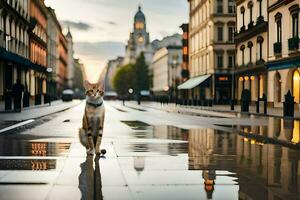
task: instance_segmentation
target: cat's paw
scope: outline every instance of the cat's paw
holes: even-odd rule
[[[106,154],[106,150],[104,149],[102,149],[99,151],[100,150],[96,151],[96,155],[101,156],[99,155],[104,156]]]

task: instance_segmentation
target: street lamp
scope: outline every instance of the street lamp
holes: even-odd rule
[[[47,88],[49,93],[49,105],[51,105],[51,100],[52,86],[52,80],[53,76],[52,75],[53,69],[52,67],[48,67],[46,70],[48,74],[47,78],[48,80],[48,84]]]
[[[179,58],[178,54],[174,54],[176,55],[173,55],[172,60],[172,83],[173,93],[172,98],[173,96],[175,103],[177,98],[176,91],[176,74],[178,63],[178,58]]]

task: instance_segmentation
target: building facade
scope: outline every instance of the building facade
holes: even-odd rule
[[[116,73],[119,68],[120,67],[121,67],[124,61],[124,57],[118,57],[115,59],[109,60],[106,67],[105,84],[105,89],[106,95],[116,95],[113,85],[113,80]]]
[[[235,95],[235,99],[241,100],[242,91],[246,89],[250,91],[251,97],[251,102],[254,104],[258,99],[263,97],[264,94],[267,95],[267,67],[266,67],[268,47],[268,16],[267,9],[268,1],[264,0],[255,1],[251,0],[236,0],[237,12],[237,28],[235,37],[236,49],[236,56],[237,60],[235,68],[235,83],[236,87]]]
[[[42,69],[38,72],[31,71],[32,76],[34,74],[31,78],[31,85],[32,89],[30,94],[34,99],[34,104],[37,105],[47,103],[45,98],[46,94],[47,86],[47,31],[47,13],[44,1],[34,0],[30,0],[30,18],[31,30],[29,38],[29,46],[30,50],[29,54],[30,60],[36,67]]]
[[[28,32],[30,31],[30,17],[29,15],[30,11],[29,7],[30,3],[29,0],[19,1],[14,0],[12,1],[4,0],[6,1],[0,1],[0,110],[11,110],[14,108],[12,94],[12,87],[16,80],[20,79],[25,88],[23,107],[28,107],[30,103],[30,94],[34,94],[34,88],[30,81],[34,78],[34,72],[39,71],[43,71],[42,69],[33,65],[29,59],[29,36]]]
[[[133,32],[130,33],[130,36],[128,42],[126,46],[125,58],[124,59],[124,64],[133,63],[134,63],[143,51],[145,58],[147,64],[150,64],[152,59],[153,53],[152,46],[150,43],[150,37],[148,31],[147,33],[146,24],[146,19],[144,14],[141,9],[141,6],[139,6],[138,11],[135,15],[134,18],[134,25]]]
[[[234,34],[236,17],[235,14],[235,2],[232,0],[219,0],[215,1],[203,0],[188,0],[190,6],[189,29],[189,63],[190,79],[181,85],[179,89],[188,91],[190,100],[192,99],[194,103],[199,103],[211,100],[218,104],[228,103],[231,99],[232,71],[235,61],[235,55]]]
[[[156,51],[153,57],[152,64],[151,64],[153,72],[153,92],[155,96],[167,96],[171,98],[175,99],[177,92],[177,87],[181,78],[182,51],[182,46],[167,46]]]
[[[67,78],[68,86],[69,88],[73,88],[74,76],[74,56],[73,43],[73,39],[69,27],[68,29],[68,33],[66,34],[67,46],[67,70]]]
[[[47,6],[47,33],[48,37],[47,42],[47,59],[48,73],[49,71],[48,78],[48,83],[47,88],[48,92],[52,99],[56,99],[60,96],[63,89],[67,87],[67,63],[67,41],[65,37],[62,32],[62,28],[60,24],[57,19],[56,15],[53,9]]]
[[[284,96],[289,90],[294,97],[295,104],[295,109],[299,110],[300,96],[300,69],[299,32],[299,6],[300,2],[299,0],[289,1],[280,1],[270,0],[268,6],[269,32],[268,70],[268,102],[271,107],[283,107]]]

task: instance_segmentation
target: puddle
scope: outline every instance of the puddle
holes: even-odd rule
[[[0,140],[0,156],[33,156],[37,157],[56,156],[66,156],[68,152],[70,147],[70,143],[65,143],[43,142],[34,142],[26,140],[7,137],[1,137]]]
[[[20,122],[16,121],[0,121],[0,129],[2,129],[13,125]]]
[[[268,121],[268,126],[261,126],[253,125],[251,126],[237,125],[236,128],[240,133],[251,138],[256,138],[262,140],[264,140],[264,138],[267,138],[268,142],[277,143],[288,145],[291,147],[300,149],[300,121],[298,120],[287,120],[280,118],[276,118],[270,117]]]
[[[270,199],[283,200],[287,199],[292,200],[300,199],[300,183],[299,179],[300,169],[300,151],[277,143],[271,143],[266,140],[245,137],[236,133],[236,131],[228,132],[207,128],[203,128],[186,130],[170,126],[152,126],[138,121],[130,122],[125,123],[133,128],[133,132],[137,131],[145,136],[141,142],[133,142],[125,144],[120,144],[116,152],[124,160],[120,164],[135,170],[137,172],[125,174],[131,185],[146,185],[138,187],[137,199],[156,199],[163,196],[167,199],[172,197],[176,198],[201,199],[253,199],[266,200]],[[299,144],[299,125],[297,121],[287,122],[277,118],[269,120],[269,126],[236,126],[241,130],[253,134],[258,134],[288,141],[294,145]],[[186,197],[182,196],[182,192],[186,192]],[[149,131],[143,132],[144,128]],[[157,184],[161,186],[155,188]]]
[[[42,170],[49,170],[56,169],[56,160],[54,159],[0,159],[0,170],[37,170],[35,171]]]
[[[151,129],[151,125],[148,124],[144,122],[140,121],[120,121],[123,123],[129,126],[131,129],[136,130],[144,130]]]

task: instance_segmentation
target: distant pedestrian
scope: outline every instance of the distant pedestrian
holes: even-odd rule
[[[22,100],[24,91],[24,86],[25,85],[21,84],[21,80],[18,78],[12,88],[12,92],[14,100],[14,110],[18,112],[21,112],[21,108],[22,102],[21,104]]]

